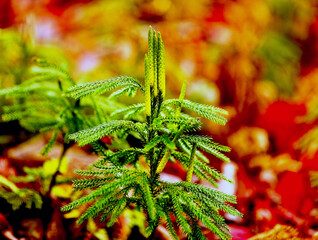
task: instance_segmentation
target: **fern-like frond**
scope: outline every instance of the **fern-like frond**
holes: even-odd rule
[[[102,158],[96,163],[93,164],[93,166],[95,166],[97,168],[103,167],[105,163],[111,162],[112,163],[115,165],[119,165],[121,166],[129,163],[133,163],[137,161],[141,155],[145,154],[145,151],[141,149],[133,148],[129,149],[126,149],[118,151],[117,152],[108,154]]]
[[[82,176],[92,176],[105,175],[109,175],[111,174],[117,176],[115,177],[119,177],[123,174],[141,174],[142,172],[135,170],[122,167],[119,167],[111,165],[98,165],[98,169],[100,170],[76,170],[75,173]]]
[[[182,136],[182,138],[187,140],[192,143],[196,143],[199,145],[203,146],[207,148],[211,148],[215,149],[219,151],[228,152],[231,150],[228,146],[225,146],[215,142],[213,142],[212,138],[206,136],[198,135],[184,135],[186,136]]]
[[[170,188],[168,192],[168,193],[171,197],[172,205],[173,203],[174,215],[176,216],[177,222],[182,229],[187,235],[191,235],[192,231],[187,219],[184,214],[184,209],[182,208],[182,204],[181,200],[178,195],[179,191],[175,191],[177,190],[175,189]]]
[[[47,156],[48,153],[52,148],[56,140],[58,132],[58,130],[55,130],[52,134],[51,138],[50,139],[46,145],[45,145],[43,149],[42,147],[41,153],[43,156]]]
[[[168,136],[164,135],[159,135],[155,137],[152,140],[146,144],[144,148],[144,151],[148,152],[148,151],[156,146],[160,143],[162,143],[170,149],[175,149],[176,147],[174,143]]]
[[[190,224],[192,227],[193,232],[192,236],[190,236],[189,240],[205,240],[207,239],[202,232],[202,230],[200,226],[199,225],[198,220],[197,220],[193,218],[191,218],[191,222]]]
[[[86,179],[79,179],[73,180],[73,186],[74,190],[80,191],[81,190],[88,189],[92,189],[97,188],[104,185],[109,181],[115,179],[115,176],[109,176],[111,177],[103,178],[97,177]]]
[[[198,184],[185,182],[177,182],[179,183],[174,183],[172,184],[176,187],[179,187],[187,191],[188,192],[196,193],[200,193],[211,199],[211,200],[216,199],[223,202],[236,203],[236,197],[232,195],[226,194],[218,190],[209,188]],[[237,211],[237,213],[240,217],[242,215]]]
[[[153,195],[149,186],[150,186],[150,184],[148,180],[146,175],[143,175],[143,176],[140,182],[139,183],[141,194],[144,200],[146,207],[147,211],[150,221],[153,221],[155,218],[156,213],[155,210],[155,203]]]
[[[112,209],[112,214],[110,219],[107,224],[107,227],[111,227],[115,222],[116,219],[121,215],[127,204],[127,200],[125,194],[126,196],[127,190],[127,188],[125,192],[123,195],[116,204],[113,210]]]
[[[11,97],[9,96],[18,97],[23,97],[28,96],[28,94],[39,91],[40,92],[46,91],[50,91],[52,95],[53,92],[59,91],[57,84],[49,83],[42,84],[44,83],[35,83],[29,84],[27,83],[15,86],[11,88],[1,89],[0,90],[0,96]]]
[[[79,143],[80,147],[90,143],[98,140],[105,136],[113,133],[120,130],[128,130],[135,129],[135,125],[134,122],[127,120],[113,120],[92,128],[80,131],[73,134],[69,135],[69,139],[75,140],[75,141]]]
[[[55,64],[48,62],[43,59],[35,59],[34,62],[38,65],[33,66],[30,68],[30,72],[31,74],[35,74],[39,76],[43,75],[44,76],[54,78],[58,78],[62,81],[65,81],[66,84],[70,86],[74,85],[75,83],[71,76],[70,76],[68,72],[59,66]]]
[[[115,117],[119,115],[124,115],[124,119],[130,118],[139,112],[145,109],[145,104],[135,104],[128,107],[121,109],[119,109],[115,111],[110,115],[113,117]]]
[[[108,98],[110,100],[116,99],[117,98],[125,94],[130,97],[132,97],[136,94],[137,90],[136,88],[129,86],[125,87],[124,87],[113,92]]]
[[[187,100],[182,100],[182,101],[175,99],[169,99],[164,102],[164,105],[172,105],[184,107],[189,109],[204,117],[217,123],[222,125],[226,125],[227,119],[221,115],[228,115],[227,111],[224,110],[220,108],[202,104],[197,103]]]
[[[230,160],[227,156],[220,152],[219,149],[224,147],[225,149],[225,146],[213,143],[199,141],[199,139],[195,137],[193,138],[189,136],[184,136],[186,137],[181,137],[179,140],[179,142],[183,142],[184,145],[187,146],[191,145],[191,143],[197,143],[198,147],[199,148],[204,151],[211,154],[220,159],[226,162],[229,162]]]
[[[166,223],[167,230],[168,230],[171,236],[174,240],[179,240],[178,234],[177,233],[174,228],[173,223],[171,219],[170,214],[168,210],[164,208],[164,211],[165,215],[164,219]]]
[[[90,217],[93,218],[99,215],[104,214],[105,214],[105,209],[110,209],[108,210],[114,211],[118,203],[124,194],[131,188],[128,183],[128,186],[123,188],[119,190],[118,189],[114,189],[114,190],[105,195],[101,196],[101,198],[97,200],[97,202],[86,210],[80,217],[77,221],[77,223],[82,223],[87,219]],[[108,215],[111,212],[106,210]],[[110,205],[110,204],[114,204],[115,205]]]
[[[184,131],[191,132],[189,131],[194,131],[200,129],[201,125],[201,123],[200,119],[196,118],[188,117],[172,117],[168,116],[170,117],[160,117],[156,118],[152,126],[156,129],[157,129],[165,125],[170,124],[170,127],[177,128],[177,126],[182,127]]]
[[[123,175],[122,177],[115,181],[110,182],[98,188],[88,195],[77,200],[61,208],[62,211],[67,211],[86,203],[96,199],[102,196],[105,198],[108,197],[112,196],[120,187],[125,186],[137,181],[136,175],[135,174],[132,174],[128,175]]]
[[[106,80],[102,80],[100,81],[81,84],[72,87],[65,92],[66,96],[69,96],[74,98],[77,99],[87,96],[92,95],[98,95],[114,89],[119,88],[125,87],[125,88],[129,87],[138,89],[142,92],[144,92],[144,90],[142,86],[138,81],[131,77],[127,77],[123,76]]]
[[[213,186],[218,187],[217,181],[221,178],[225,178],[222,174],[216,171],[216,170],[209,167],[203,163],[196,159],[194,161],[194,173],[200,180],[205,179],[213,185]],[[185,153],[174,151],[171,155],[184,165],[183,166],[187,169],[188,169],[189,165],[190,155]]]
[[[222,228],[223,226],[224,228],[224,224],[222,225],[215,222],[215,218],[211,218],[208,214],[201,210],[205,207],[205,206],[201,204],[197,204],[197,202],[195,201],[191,201],[192,199],[187,195],[181,195],[182,200],[186,203],[182,204],[185,211],[191,218],[194,218],[199,220],[208,228],[218,236],[222,239],[230,239],[230,237],[229,233],[224,231]],[[191,234],[192,237],[195,234]]]
[[[193,183],[186,182],[172,183],[163,183],[163,187],[167,189],[167,193],[172,195],[173,199],[172,199],[174,206],[175,215],[177,216],[177,220],[181,226],[185,224],[184,219],[192,219],[194,218],[199,220],[208,228],[212,231],[218,236],[222,239],[230,239],[229,230],[225,223],[223,218],[219,215],[218,210],[221,210],[237,216],[241,216],[241,214],[231,206],[226,203],[235,201],[235,197],[223,193],[216,190],[212,189]],[[193,227],[191,232],[187,232],[186,233],[187,229],[183,229],[188,236],[194,237],[194,231]],[[180,215],[179,213],[179,217],[183,219],[178,219],[178,214],[176,213],[180,211],[186,213],[186,216]],[[175,206],[179,204],[178,208]]]
[[[190,146],[185,143],[183,142],[185,141],[177,141],[177,145],[180,150],[188,154],[190,154]],[[197,158],[206,163],[209,163],[209,159],[202,153],[198,150],[195,153]]]

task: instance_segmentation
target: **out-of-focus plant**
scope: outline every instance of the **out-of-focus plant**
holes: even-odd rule
[[[59,159],[54,159],[46,160],[43,165],[43,166],[36,168],[24,167],[23,169],[26,175],[24,176],[19,176],[12,179],[16,182],[21,182],[26,183],[39,182],[40,186],[39,192],[40,192],[42,196],[46,196],[51,189],[50,188],[52,178],[54,175],[56,171],[57,167],[59,163]],[[61,163],[61,165],[59,171],[61,174],[65,174],[67,171],[67,163],[66,158],[64,158]],[[57,177],[56,182],[56,184],[71,181],[68,179],[66,179],[61,176],[62,178]]]
[[[3,106],[2,120],[7,121],[17,120],[23,128],[29,131],[37,133],[51,132],[51,137],[47,143],[41,151],[42,155],[46,156],[56,142],[62,142],[62,150],[58,159],[54,160],[54,164],[50,164],[53,160],[46,162],[43,167],[37,168],[25,168],[26,176],[16,179],[25,182],[31,181],[36,181],[41,185],[39,191],[41,195],[35,193],[30,195],[31,190],[13,191],[12,195],[3,193],[3,197],[11,201],[13,193],[18,196],[40,196],[43,202],[43,207],[47,212],[42,212],[43,225],[44,231],[48,234],[47,230],[52,219],[53,213],[51,206],[53,201],[54,187],[58,182],[58,178],[61,172],[62,161],[68,149],[73,145],[68,136],[85,128],[90,127],[102,122],[107,121],[109,109],[115,108],[119,105],[112,100],[101,97],[93,97],[83,100],[75,100],[65,95],[65,89],[75,85],[74,81],[67,71],[62,67],[37,58],[36,58],[28,70],[28,78],[21,83],[10,88],[5,88],[0,90],[0,96],[4,96],[8,101],[8,105]],[[97,147],[102,143],[106,149],[108,147],[101,141],[96,141],[93,147]],[[31,205],[28,200],[27,207]],[[20,195],[25,192],[29,194]],[[37,207],[41,206],[37,203]]]
[[[295,81],[297,79],[299,70],[299,61],[301,53],[300,50],[295,43],[283,35],[275,33],[268,33],[262,40],[260,45],[258,49],[257,48],[257,53],[261,58],[264,62],[264,66],[263,79],[268,81],[272,81],[277,87],[281,92],[288,94],[293,94]]]
[[[0,175],[0,197],[5,199],[6,201],[12,205],[12,209],[15,210],[19,208],[24,203],[26,207],[27,208],[31,208],[33,204],[37,208],[41,208],[42,204],[42,199],[38,192],[34,190],[26,188],[18,188],[14,183],[3,176]]]
[[[3,107],[4,113],[1,118],[6,121],[18,120],[22,127],[32,132],[41,132],[52,131],[51,138],[41,152],[43,155],[47,155],[60,133],[65,137],[70,132],[74,132],[80,129],[84,124],[80,117],[78,117],[81,113],[77,110],[80,102],[76,102],[63,96],[63,89],[75,84],[73,80],[65,70],[53,64],[48,63],[43,60],[36,59],[34,64],[30,70],[32,75],[29,79],[20,84],[13,87],[0,90],[0,96],[4,96],[12,99],[13,105],[7,105]],[[69,145],[65,142],[63,152],[60,159],[61,160]],[[58,165],[57,172],[60,167]]]
[[[13,87],[13,86],[22,84],[25,81],[29,79],[29,70],[32,64],[32,58],[35,56],[42,58],[47,58],[54,62],[58,62],[65,67],[68,65],[65,55],[58,47],[46,44],[41,45],[35,43],[32,31],[32,25],[28,20],[28,23],[22,24],[17,28],[0,29],[0,50],[2,54],[0,61],[0,89]],[[0,151],[15,140],[21,140],[25,135],[20,132],[17,122],[6,123],[2,122],[0,124],[0,142],[1,144]],[[6,99],[2,94],[0,97],[0,115],[2,115],[4,110],[1,106],[19,104],[24,100],[22,98],[16,99]],[[8,130],[10,129],[15,129],[12,131]]]
[[[1,29],[0,32],[0,49],[2,53],[2,57],[0,61],[1,87],[7,86],[8,87],[11,85],[23,83],[22,82],[25,76],[32,53],[32,48],[30,42],[24,39],[19,32],[9,29],[5,30]]]
[[[40,45],[33,43],[35,42],[32,30],[32,23],[29,22],[25,24],[20,26],[21,31],[14,29],[0,29],[0,49],[2,53],[2,57],[0,60],[0,77],[1,75],[0,84],[0,88],[6,88],[21,84],[23,81],[28,79],[28,70],[31,64],[31,59],[35,56],[46,59],[48,57],[51,61],[58,62],[65,67],[67,66],[66,58],[64,54],[58,47],[46,44]]]
[[[41,151],[42,155],[46,156],[53,146],[55,142],[62,138],[63,145],[63,149],[48,188],[45,192],[48,193],[54,184],[60,168],[62,160],[67,150],[73,143],[68,140],[68,135],[101,122],[107,119],[107,114],[108,108],[116,107],[116,103],[111,100],[101,97],[92,97],[83,101],[75,100],[64,95],[64,90],[75,84],[71,76],[63,68],[40,59],[35,59],[33,64],[29,70],[29,78],[22,83],[11,88],[0,89],[0,94],[13,102],[13,104],[3,106],[2,120],[7,121],[18,120],[21,126],[32,132],[52,132],[50,140]]]
[[[242,215],[227,203],[236,203],[235,197],[211,188],[205,187],[192,182],[193,172],[200,179],[206,179],[216,187],[219,179],[229,180],[216,170],[207,166],[208,160],[199,150],[205,151],[225,161],[230,161],[222,152],[226,152],[230,149],[215,142],[210,138],[205,136],[200,136],[197,132],[201,125],[200,119],[181,113],[181,108],[187,108],[202,116],[224,126],[226,119],[222,116],[227,114],[226,110],[192,102],[184,99],[186,82],[184,82],[179,99],[173,99],[165,100],[165,59],[164,48],[160,33],[157,35],[150,27],[148,35],[148,53],[145,57],[145,88],[136,80],[130,77],[119,77],[104,81],[82,84],[72,87],[66,92],[66,96],[71,96],[78,100],[93,95],[98,95],[117,88],[116,94],[139,90],[145,94],[145,103],[135,104],[112,113],[113,116],[124,116],[123,120],[112,120],[94,127],[71,134],[69,138],[74,140],[82,146],[88,144],[94,143],[103,137],[118,132],[123,139],[129,134],[134,136],[136,147],[126,148],[111,152],[105,152],[101,160],[93,165],[94,169],[83,171],[77,171],[77,173],[88,178],[74,180],[74,190],[93,189],[91,193],[63,207],[62,211],[67,211],[89,202],[96,200],[94,204],[85,211],[78,220],[80,224],[90,217],[101,216],[102,221],[108,220],[108,226],[112,226],[127,206],[134,206],[146,212],[147,218],[146,236],[153,240],[159,223],[165,222],[173,238],[178,239],[172,216],[176,216],[176,221],[183,231],[192,239],[205,239],[198,221],[200,221],[221,239],[230,239],[229,229],[219,211],[224,211],[234,215]],[[169,160],[181,162],[188,172],[185,182],[170,183],[160,180],[160,175]],[[140,122],[134,117],[144,111],[147,118]],[[134,164],[134,168],[124,167],[130,163]],[[145,161],[146,167],[139,163]]]

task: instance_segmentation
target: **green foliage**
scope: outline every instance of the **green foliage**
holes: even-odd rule
[[[125,76],[121,77],[114,78],[107,80],[103,80],[96,82],[82,84],[74,86],[68,90],[67,90],[65,94],[66,96],[70,96],[76,99],[91,95],[98,95],[103,93],[117,88],[121,88],[126,90],[128,89],[132,91],[136,90],[137,89],[141,90],[143,93],[143,88],[140,83],[136,80],[130,77],[126,77]]]
[[[174,99],[164,101],[164,105],[175,105],[190,109],[191,110],[202,116],[219,124],[224,125],[226,124],[227,120],[221,115],[227,115],[227,112],[224,110],[219,108],[201,104],[195,103],[191,101],[187,100],[182,100],[182,101]]]
[[[36,182],[40,183],[40,187],[39,192],[40,192],[42,196],[44,196],[48,193],[50,186],[51,180],[56,171],[59,165],[59,172],[63,174],[67,173],[67,159],[63,158],[60,162],[59,159],[51,159],[44,162],[43,166],[35,168],[24,167],[23,169],[26,174],[25,176],[21,176],[15,177],[12,179],[16,182],[22,182],[27,183],[32,182]],[[61,176],[60,175],[57,182],[63,182],[72,181],[66,179]]]
[[[76,114],[80,114],[76,108],[78,104],[72,99],[69,99],[62,97],[63,87],[69,87],[73,81],[65,71],[53,64],[46,63],[42,60],[35,60],[35,65],[30,70],[30,78],[21,84],[11,88],[0,90],[0,95],[13,99],[13,105],[3,107],[4,113],[1,118],[5,121],[18,120],[23,127],[30,131],[38,131],[43,132],[51,130],[68,132],[71,131],[77,131],[82,123],[76,118]],[[51,140],[42,152],[47,153],[52,145],[53,145]],[[55,138],[56,133],[54,133],[52,138]]]
[[[89,143],[95,142],[103,137],[113,133],[121,130],[124,131],[135,131],[139,132],[140,128],[142,131],[145,126],[141,124],[137,126],[136,125],[133,121],[127,120],[114,120],[110,121],[92,128],[80,131],[73,134],[69,135],[69,138],[78,142],[80,146],[83,146]]]
[[[16,210],[21,207],[22,204],[25,204],[25,207],[30,209],[34,203],[35,208],[41,208],[42,204],[42,199],[40,195],[34,190],[25,188],[19,188],[12,182],[4,177],[0,175],[0,197],[5,199],[8,203],[12,205],[12,210]]]
[[[64,138],[64,150],[62,156],[58,159],[46,162],[42,168],[25,168],[26,177],[19,177],[19,181],[40,181],[42,186],[41,195],[47,195],[56,180],[56,174],[63,171],[63,155],[74,139],[81,147],[89,143],[101,157],[89,170],[76,172],[83,177],[73,181],[74,190],[92,189],[89,194],[63,207],[62,211],[67,211],[89,202],[94,202],[77,221],[81,223],[92,217],[100,216],[101,221],[107,221],[107,226],[112,226],[127,207],[135,207],[146,214],[147,221],[145,235],[153,239],[158,224],[165,223],[173,238],[178,239],[172,215],[176,217],[176,222],[191,239],[205,239],[199,226],[200,221],[222,239],[230,239],[226,224],[219,210],[235,215],[241,215],[228,203],[235,204],[235,197],[223,193],[191,182],[193,173],[200,179],[205,179],[215,186],[220,179],[228,180],[220,173],[208,165],[209,161],[203,152],[209,153],[224,161],[230,160],[223,152],[229,152],[229,148],[215,142],[210,138],[196,133],[202,126],[200,118],[191,116],[181,111],[185,109],[221,125],[225,125],[227,112],[222,109],[189,101],[184,99],[186,82],[184,82],[179,99],[165,100],[165,56],[163,42],[160,35],[150,29],[148,35],[148,52],[145,57],[145,87],[134,78],[124,76],[110,79],[76,85],[69,73],[62,65],[56,65],[36,58],[27,73],[27,78],[20,84],[13,87],[0,90],[0,96],[7,98],[9,104],[3,107],[2,119],[6,121],[18,120],[23,127],[30,131],[39,132],[52,131],[51,138],[40,153],[47,155],[56,141],[62,137]],[[2,196],[17,207],[25,201],[27,207],[31,206],[33,201],[39,207],[39,195],[33,194],[28,190],[20,190],[13,185],[8,184],[1,190]],[[171,183],[160,181],[159,177],[169,160],[180,162],[188,172],[185,182]],[[138,91],[145,95],[145,102],[127,106],[113,101],[124,94],[133,97]],[[102,143],[101,138],[110,136],[115,140],[111,145]],[[133,138],[135,143],[134,147],[125,147],[129,137]]]
[[[70,75],[62,66],[53,64],[40,59],[35,58],[29,68],[25,68],[24,81],[11,88],[0,89],[0,96],[5,98],[7,104],[2,107],[0,112],[4,112],[1,116],[4,121],[18,120],[21,126],[32,132],[51,132],[51,137],[40,153],[46,156],[57,141],[63,141],[63,149],[62,154],[59,159],[52,159],[44,163],[43,167],[37,168],[23,168],[27,176],[20,176],[15,180],[25,182],[39,182],[41,187],[39,191],[44,198],[48,197],[53,187],[57,182],[59,175],[63,170],[63,156],[71,144],[68,135],[88,127],[95,125],[108,119],[107,109],[109,105],[115,108],[119,105],[103,97],[91,97],[90,99],[76,100],[65,95],[65,90],[75,85],[74,81]],[[6,198],[8,202],[13,203],[13,208],[17,209],[24,201],[29,208],[34,201],[36,207],[40,207],[41,196],[35,191],[28,189],[22,189],[18,191],[8,192],[2,188],[0,197]],[[95,143],[96,148],[100,143]]]
[[[47,155],[55,143],[59,133],[65,137],[66,143],[68,140],[68,135],[95,124],[103,121],[109,117],[102,111],[112,104],[115,107],[119,105],[105,98],[99,97],[81,100],[75,100],[67,96],[65,89],[75,86],[74,81],[65,69],[59,66],[40,59],[35,59],[33,64],[29,69],[28,79],[19,85],[13,87],[0,90],[0,96],[3,96],[12,101],[11,105],[3,106],[2,120],[6,121],[19,120],[20,124],[26,129],[33,132],[41,132],[52,131],[52,136],[45,147],[41,151],[42,155]]]
[[[74,190],[93,189],[89,194],[63,207],[62,211],[67,211],[86,203],[94,201],[78,220],[79,224],[91,217],[100,216],[102,221],[107,221],[109,226],[113,225],[124,209],[128,206],[143,210],[146,214],[147,218],[146,236],[153,239],[157,226],[162,223],[166,223],[168,229],[174,239],[178,239],[171,216],[175,215],[177,223],[190,239],[206,239],[201,231],[199,221],[222,239],[230,239],[229,230],[219,211],[227,212],[233,215],[242,215],[229,204],[236,204],[235,197],[191,182],[193,172],[198,178],[207,180],[217,187],[217,180],[223,179],[230,181],[215,169],[210,168],[207,164],[209,160],[201,151],[211,154],[224,161],[230,161],[222,152],[229,152],[229,148],[215,142],[209,137],[201,136],[196,133],[201,127],[200,119],[181,112],[182,107],[222,125],[226,123],[227,112],[222,109],[192,102],[184,99],[185,89],[185,82],[182,90],[179,99],[164,100],[165,94],[164,46],[160,35],[155,33],[150,27],[148,37],[148,53],[145,58],[145,88],[136,80],[129,77],[122,77],[74,86],[64,94],[81,100],[88,96],[103,94],[116,88],[115,97],[123,93],[128,89],[139,90],[145,94],[145,103],[137,104],[114,111],[110,116],[118,118],[122,115],[123,119],[109,120],[84,130],[78,131],[69,135],[69,139],[75,140],[82,146],[90,143],[102,156],[100,160],[94,164],[90,170],[76,172],[83,177],[73,181]],[[160,174],[169,160],[178,161],[188,170],[187,181],[175,183],[160,181]],[[124,140],[128,136],[133,136],[139,147],[123,148],[114,148],[106,151],[98,142],[101,138],[110,135]],[[134,168],[126,166],[134,163]],[[147,165],[140,164],[144,159]],[[108,98],[114,98],[114,92]]]
[[[299,68],[298,64],[301,52],[298,46],[292,41],[287,38],[284,34],[276,32],[270,32],[264,37],[263,41],[260,45],[256,51],[256,54],[261,57],[265,64],[265,68],[263,74],[263,78],[270,81],[274,83],[281,92],[285,94],[292,94],[294,90],[295,81],[298,74]],[[291,6],[290,1],[285,1],[289,7]],[[272,2],[276,2],[278,1],[269,0]],[[282,29],[281,32],[285,32]]]

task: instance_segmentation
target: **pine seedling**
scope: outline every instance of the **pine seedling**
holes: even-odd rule
[[[178,239],[173,218],[177,224],[190,239],[206,239],[201,230],[201,223],[222,239],[230,239],[229,229],[219,210],[238,216],[242,215],[229,204],[236,204],[236,197],[211,188],[205,187],[192,182],[193,173],[200,179],[205,179],[215,186],[220,179],[231,181],[215,169],[208,167],[209,160],[202,152],[209,153],[224,161],[230,160],[223,152],[231,151],[228,147],[215,143],[211,137],[198,135],[201,124],[200,118],[191,116],[182,112],[183,107],[199,115],[222,125],[226,124],[226,111],[220,108],[200,104],[184,99],[186,82],[184,83],[179,99],[165,99],[165,63],[164,46],[161,36],[150,28],[148,36],[148,52],[145,57],[145,84],[144,88],[137,80],[130,77],[120,77],[108,80],[76,85],[66,91],[66,96],[82,99],[89,96],[102,94],[114,89],[118,92],[129,89],[133,91],[140,90],[144,95],[145,99],[144,103],[136,104],[117,110],[111,115],[118,118],[93,127],[70,134],[69,138],[78,142],[80,146],[93,143],[108,135],[117,134],[123,137],[132,135],[138,143],[138,147],[118,149],[103,155],[100,160],[96,162],[90,170],[76,171],[83,177],[73,181],[74,190],[92,189],[89,194],[63,207],[61,211],[67,211],[89,202],[93,202],[89,208],[77,219],[80,224],[89,218],[100,216],[100,221],[107,221],[107,226],[112,226],[126,207],[135,207],[142,210],[146,215],[147,223],[145,236],[153,240],[158,224],[165,224],[170,232],[173,239]],[[188,172],[185,182],[170,183],[160,179],[160,174],[165,168],[168,161],[179,161]],[[137,121],[135,116],[144,114],[144,121]],[[147,168],[139,163],[143,158],[146,162]]]

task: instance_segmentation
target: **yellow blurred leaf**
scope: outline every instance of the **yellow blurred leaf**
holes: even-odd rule
[[[63,184],[59,185],[55,185],[52,189],[52,195],[54,195],[60,198],[70,198],[72,194],[72,186],[67,184]]]
[[[102,228],[98,228],[98,226],[96,224],[93,219],[89,218],[87,224],[87,230],[93,234],[97,239],[102,240],[109,240],[109,239],[106,229]]]
[[[232,147],[235,152],[241,157],[247,156],[250,155],[263,153],[267,151],[269,147],[269,141],[267,132],[263,129],[255,127],[243,127],[238,130],[238,131],[234,133],[229,137],[228,142],[229,146]]]
[[[45,161],[43,165],[43,169],[46,174],[51,174],[53,175],[57,169],[58,165],[58,159],[54,159],[56,158]],[[67,171],[67,158],[64,157],[61,162],[61,164],[60,169],[59,169],[62,174],[65,174]]]
[[[73,218],[78,218],[80,215],[81,213],[82,212],[77,209],[74,209],[69,212],[64,214],[64,218],[68,219]]]
[[[109,239],[106,229],[98,229],[97,231],[93,233],[96,238],[100,240],[109,240]]]

